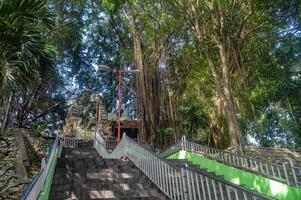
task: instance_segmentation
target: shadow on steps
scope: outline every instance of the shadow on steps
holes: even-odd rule
[[[125,161],[116,159],[103,159],[98,154],[90,145],[85,145],[78,148],[64,148],[57,164],[55,174],[52,185],[49,200],[79,199],[77,200],[102,199],[157,199],[159,200],[168,199],[146,176],[129,161]]]

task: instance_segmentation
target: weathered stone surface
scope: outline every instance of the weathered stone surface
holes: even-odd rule
[[[31,157],[32,151],[30,151],[31,147],[29,142],[26,143],[27,140],[24,136],[27,131],[20,129],[16,129],[12,130],[8,130],[7,133],[0,135],[1,139],[0,140],[0,200],[14,200],[18,199],[30,181],[28,177],[28,173],[30,176],[30,178],[36,173],[34,172],[36,163],[34,163]]]
[[[112,136],[112,129],[111,122],[107,120],[103,120],[101,126],[100,125],[100,130],[102,133],[104,135],[110,137],[108,136]]]
[[[109,137],[112,133],[111,128],[111,123],[112,122],[108,121],[108,117],[107,112],[105,108],[101,103],[99,106],[99,115],[98,122],[96,122],[96,119],[94,115],[88,120],[86,116],[85,115],[85,108],[75,103],[70,108],[68,112],[68,114],[65,120],[65,124],[63,130],[63,134],[61,134],[65,137],[71,137],[79,139],[88,140],[93,138],[94,136],[96,125],[98,131],[103,133],[105,135],[109,135]]]
[[[249,156],[259,159],[267,161],[273,163],[279,163],[277,164],[287,163],[289,158],[298,166],[301,166],[301,151],[291,149],[281,148],[271,148],[259,147],[250,146],[246,147],[246,155]]]
[[[17,176],[15,169],[15,161],[17,160],[1,160],[0,163],[0,200],[2,199],[9,200],[14,200],[19,198],[21,191],[23,191],[26,185],[26,183],[24,180]]]

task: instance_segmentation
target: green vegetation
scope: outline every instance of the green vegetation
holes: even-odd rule
[[[83,131],[79,134],[86,136],[95,124],[96,103],[98,96],[108,112],[116,113],[118,103],[118,81],[115,70],[122,70],[122,106],[139,128],[138,141],[162,149],[179,140],[183,135],[192,140],[215,147],[224,148],[232,147],[235,152],[245,153],[245,145],[257,145],[265,147],[278,147],[301,148],[301,5],[299,0],[254,0],[250,1],[224,0],[103,0],[0,0],[0,159],[5,158],[10,151],[15,153],[15,147],[10,147],[14,136],[7,136],[8,129],[31,129],[34,136],[55,136],[62,129],[68,108],[72,103],[77,102],[81,111]],[[194,154],[187,153],[186,158],[199,165],[213,171],[231,181],[236,181],[260,192],[282,199],[296,199],[294,195],[300,195],[300,191],[262,177],[225,166]],[[54,168],[52,166],[43,195],[47,198]],[[284,193],[273,193],[273,186],[283,188]],[[138,73],[127,73],[133,69]],[[10,194],[8,186],[6,195]]]
[[[52,0],[47,1],[37,0],[0,0],[0,124],[2,132],[9,128],[33,128],[42,123],[49,124],[45,132],[52,133],[62,128],[67,109],[72,102],[79,100],[79,104],[87,109],[85,123],[90,126],[96,102],[89,99],[92,95],[99,95],[109,112],[116,113],[118,82],[114,73],[105,72],[104,64],[113,70],[119,69],[128,70],[137,69],[140,73],[123,75],[123,101],[125,109],[133,119],[139,119],[139,140],[144,143],[152,143],[161,148],[176,141],[183,135],[203,143],[220,148],[234,147],[238,151],[243,151],[245,145],[254,144],[269,147],[287,147],[300,148],[301,140],[300,46],[300,2],[296,0],[289,1],[285,0],[268,1],[264,0],[245,1],[149,0],[105,0],[101,1],[83,0],[70,1]]]

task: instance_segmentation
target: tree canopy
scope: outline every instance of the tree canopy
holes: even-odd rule
[[[139,141],[143,143],[153,143],[162,148],[183,135],[211,146],[223,148],[233,147],[240,152],[247,145],[253,144],[272,147],[301,147],[301,48],[301,3],[296,0],[278,0],[274,1],[258,0],[206,0],[202,1],[192,0],[117,0],[104,0],[100,1],[84,0],[52,0],[48,1],[36,0],[0,0],[0,124],[4,132],[6,128],[31,128],[46,122],[53,130],[60,129],[69,105],[87,91],[99,94],[109,112],[117,110],[118,81],[115,75],[101,69],[104,64],[112,69],[137,70],[141,73],[124,75],[123,80],[123,105],[132,118],[140,120]]]

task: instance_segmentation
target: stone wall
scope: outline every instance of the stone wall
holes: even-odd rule
[[[301,151],[297,150],[282,148],[273,148],[257,147],[249,146],[247,147],[246,148],[246,155],[252,157],[267,161],[269,162],[281,164],[285,162],[286,163],[288,162],[288,158],[292,159],[297,166],[301,166]]]
[[[4,134],[0,132],[0,200],[14,200],[19,199],[20,196],[26,188],[26,187],[31,180],[31,177],[36,174],[36,171],[39,170],[39,158],[34,154],[30,143],[25,136],[28,131],[20,129],[15,129],[13,130],[9,130]]]
[[[22,156],[18,147],[20,145],[16,139],[15,134],[10,131],[4,135],[1,135],[0,144],[0,199],[17,199],[20,195],[20,191],[24,190],[28,182],[27,175],[25,168],[22,161],[23,161]]]

